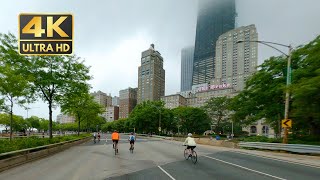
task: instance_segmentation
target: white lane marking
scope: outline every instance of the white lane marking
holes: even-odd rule
[[[167,175],[173,180],[175,180],[175,178],[174,178],[167,172],[162,168],[159,166],[157,167],[159,168]]]
[[[275,176],[265,173],[258,171],[248,168],[235,164],[229,162],[214,158],[209,156],[203,155],[203,157],[205,157],[218,161],[231,165],[244,169],[250,171],[260,174],[270,177],[277,179],[283,180],[287,180],[286,179]]]
[[[228,152],[240,153],[239,154],[249,155],[251,156],[258,157],[268,159],[274,160],[278,161],[283,162],[294,164],[305,166],[310,167],[316,168],[320,168],[320,166],[309,164],[302,163],[300,162],[296,162],[288,160],[279,159],[275,157],[270,157],[262,155],[250,154],[251,153],[241,152],[232,150]]]

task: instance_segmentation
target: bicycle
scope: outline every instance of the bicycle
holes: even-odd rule
[[[129,150],[132,154],[134,149],[134,144],[130,144],[130,149]]]
[[[191,154],[189,154],[189,149],[185,148],[184,152],[184,156],[187,161],[189,158],[190,156],[192,161],[195,165],[197,162],[197,155],[196,151],[193,150],[193,148],[191,148]],[[184,146],[186,146],[185,144]]]
[[[96,137],[94,137],[93,139],[94,145],[96,142]]]
[[[118,152],[118,142],[114,141],[113,140],[113,145],[115,152],[115,156]]]

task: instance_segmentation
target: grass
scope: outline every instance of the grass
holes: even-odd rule
[[[46,138],[32,137],[20,139],[21,138],[12,139],[14,140],[10,141],[8,139],[4,139],[0,140],[0,154],[2,153],[19,150],[41,146],[57,143],[67,141],[73,140],[80,139],[91,136],[90,134],[80,134],[80,136],[75,135],[71,135],[54,137],[52,139]]]

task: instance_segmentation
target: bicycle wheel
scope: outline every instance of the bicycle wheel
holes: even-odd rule
[[[197,154],[194,150],[192,155],[191,159],[192,157],[192,161],[195,165],[197,162]]]
[[[115,156],[117,153],[117,144],[116,142],[114,148],[115,152]]]
[[[185,149],[184,152],[184,156],[187,161],[189,158],[189,156],[188,149]]]

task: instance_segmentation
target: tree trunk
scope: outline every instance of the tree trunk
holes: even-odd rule
[[[80,116],[78,119],[78,137],[80,134]]]
[[[308,118],[311,126],[310,133],[311,131],[311,135],[319,137],[320,135],[320,126],[314,122],[312,121],[314,120],[313,117],[310,117]]]
[[[52,131],[52,101],[53,100],[49,101],[49,138],[52,139],[53,138]]]
[[[13,123],[13,103],[11,98],[10,112],[10,141],[12,141],[13,135],[13,127],[12,129]]]

